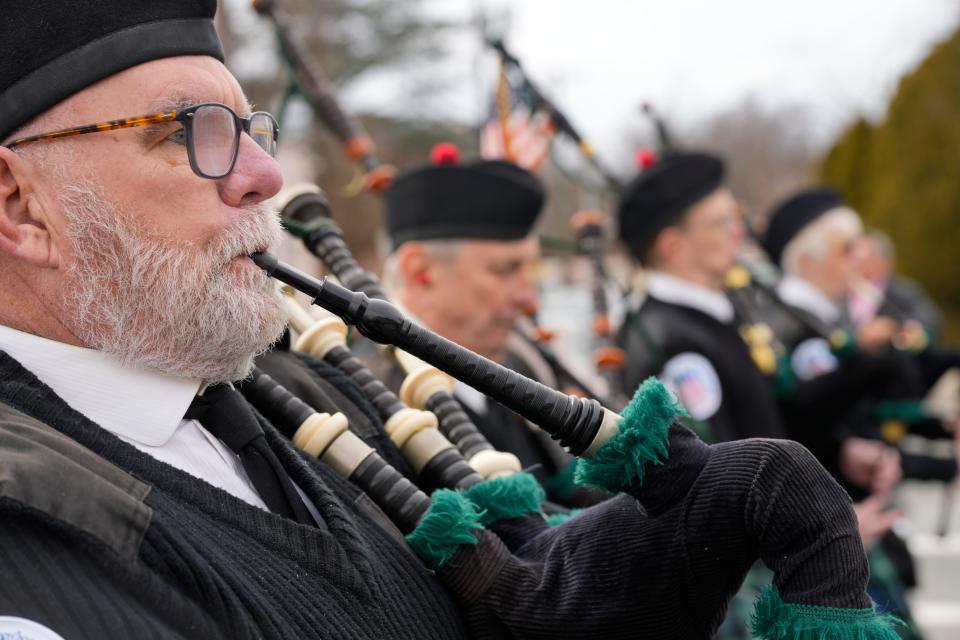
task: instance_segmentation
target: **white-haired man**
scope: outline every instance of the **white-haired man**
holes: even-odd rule
[[[6,61],[0,70],[0,404],[0,636],[40,638],[466,637],[464,622],[448,593],[355,503],[357,492],[318,465],[309,465],[226,384],[248,375],[255,355],[275,341],[284,327],[285,313],[271,282],[247,255],[277,242],[280,224],[263,202],[279,190],[282,180],[275,154],[278,130],[272,115],[252,111],[236,79],[227,70],[213,22],[214,0],[155,2],[17,2],[6,5],[0,43]],[[215,395],[231,413],[222,421],[209,411]],[[234,451],[232,435],[252,433],[249,441]]]
[[[828,468],[836,461],[834,471],[847,480],[847,488],[856,500],[879,486],[889,489],[901,475],[914,478],[951,480],[957,473],[956,460],[901,453],[893,446],[908,428],[937,436],[945,435],[938,420],[925,419],[914,410],[925,385],[919,369],[909,355],[892,349],[902,328],[892,318],[877,316],[854,328],[850,325],[846,303],[862,257],[863,226],[860,217],[831,189],[809,189],[790,197],[773,210],[763,245],[769,256],[784,272],[776,291],[784,304],[771,324],[788,351],[793,384],[781,398],[784,415],[793,436],[808,446]],[[897,567],[911,567],[904,543],[891,531],[880,539],[879,551],[901,559]],[[907,586],[913,586],[912,569],[903,569],[901,577]],[[833,424],[833,430],[811,430],[804,427],[810,424]],[[897,613],[909,619],[906,602],[902,600]],[[850,460],[874,460],[873,464],[848,465]],[[890,602],[897,602],[897,588],[893,588]],[[872,499],[885,500],[883,490]]]

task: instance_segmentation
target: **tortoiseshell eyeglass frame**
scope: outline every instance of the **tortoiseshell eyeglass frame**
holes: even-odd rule
[[[182,122],[185,132],[189,163],[195,174],[201,177],[211,179],[220,179],[230,174],[234,168],[239,148],[240,132],[246,132],[267,153],[272,157],[276,157],[279,126],[274,116],[267,112],[260,111],[251,113],[248,117],[240,117],[228,106],[218,103],[202,103],[181,109],[84,125],[16,139],[2,146],[10,148],[32,142],[57,140],[61,138],[92,133],[171,122]],[[231,159],[227,170],[221,174],[211,174],[202,170],[198,165],[194,145],[193,123],[196,112],[203,107],[220,107],[232,115],[236,126]],[[252,124],[255,118],[262,122],[264,117],[271,129],[253,128]]]

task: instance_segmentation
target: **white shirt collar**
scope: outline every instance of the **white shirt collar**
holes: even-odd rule
[[[692,308],[700,311],[724,323],[734,320],[734,310],[732,304],[725,294],[660,271],[651,271],[647,273],[646,287],[647,294],[662,301]]]
[[[786,274],[777,285],[777,292],[783,301],[812,314],[822,322],[832,324],[839,320],[841,313],[838,305],[810,282],[798,276],[791,274]]]
[[[58,342],[0,325],[0,348],[18,361],[35,375],[73,408],[103,428],[126,440],[149,446],[162,446],[171,438],[201,385],[201,380],[182,378],[140,367],[122,366],[115,357],[99,351]]]

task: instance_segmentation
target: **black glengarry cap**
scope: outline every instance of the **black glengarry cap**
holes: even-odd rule
[[[618,210],[618,220],[620,237],[636,258],[643,258],[652,246],[659,233],[664,229],[679,222],[688,209],[720,188],[723,183],[725,172],[724,162],[719,158],[708,153],[673,153],[652,164],[623,189]]]
[[[0,140],[7,138],[15,129],[67,98],[98,81],[131,67],[155,59],[184,55],[208,55],[223,61],[223,51],[213,23],[217,0],[9,0],[3,4],[3,18],[0,22],[0,114]]]
[[[767,230],[761,244],[773,263],[781,265],[784,251],[793,238],[818,218],[829,211],[844,206],[842,196],[835,190],[828,188],[818,188],[805,190],[793,195],[776,206],[770,214]]]
[[[386,228],[394,248],[408,241],[449,239],[518,240],[530,234],[545,201],[544,187],[534,175],[512,163],[496,160],[458,164],[458,158],[449,157],[438,164],[424,166],[399,175],[385,194]]]

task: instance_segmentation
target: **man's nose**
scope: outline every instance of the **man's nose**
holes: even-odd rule
[[[268,199],[279,191],[283,182],[280,167],[277,161],[256,144],[250,136],[244,133],[240,137],[237,159],[233,171],[226,177],[218,181],[218,190],[224,203],[233,207],[240,207],[259,203]]]
[[[521,309],[525,313],[529,310],[535,310],[539,304],[539,293],[536,286],[532,272],[520,276],[514,286],[513,291],[513,299],[517,308]]]

